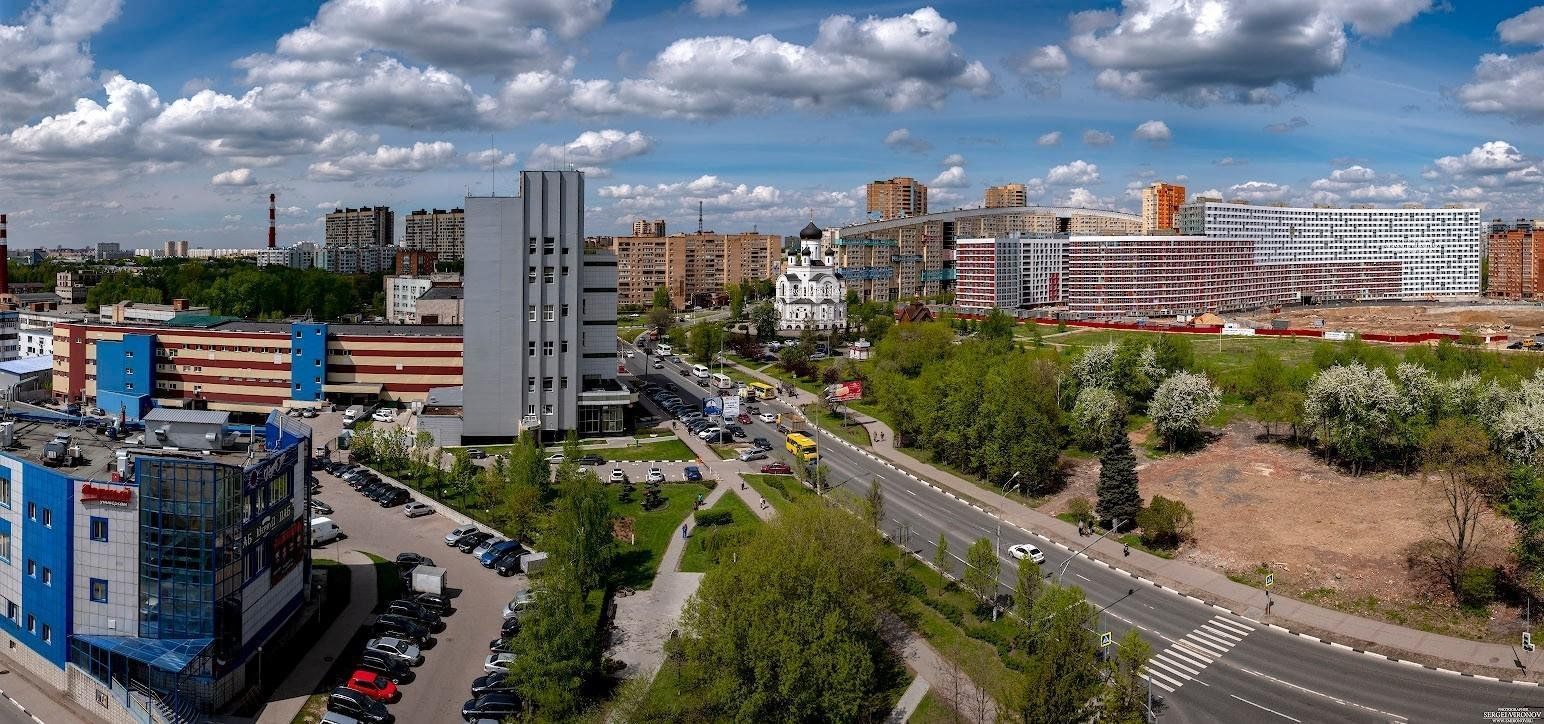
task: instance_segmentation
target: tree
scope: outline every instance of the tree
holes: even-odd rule
[[[993,308],[981,322],[977,334],[984,341],[1000,348],[1011,345],[1017,320],[1002,310]]]
[[[1146,543],[1168,547],[1176,547],[1190,538],[1194,522],[1194,515],[1182,501],[1169,499],[1155,495],[1150,504],[1136,515],[1136,523],[1142,530],[1142,538]]]
[[[723,327],[719,323],[711,321],[702,321],[693,325],[688,334],[688,350],[691,356],[699,362],[705,364],[710,364],[725,345],[726,333]]]
[[[657,309],[673,309],[673,304],[668,286],[664,285],[660,285],[655,288],[652,299],[652,308]]]
[[[1337,365],[1321,371],[1309,383],[1303,402],[1303,419],[1323,447],[1327,459],[1332,451],[1352,466],[1353,474],[1359,474],[1364,466],[1376,459],[1379,446],[1386,435],[1391,417],[1397,412],[1398,392],[1382,369],[1368,367],[1357,361],[1347,365]]]
[[[528,710],[535,710],[542,721],[563,721],[577,713],[582,702],[580,695],[588,681],[598,674],[600,649],[593,614],[588,610],[583,590],[570,571],[560,569],[543,574],[534,590],[536,602],[531,612],[523,617],[516,639],[516,648],[520,653],[511,664],[509,677]]]
[[[940,532],[935,551],[933,562],[935,566],[947,576],[951,574],[953,568],[951,558],[949,551],[949,543],[943,532]]]
[[[1124,430],[1126,414],[1125,402],[1120,395],[1108,389],[1099,387],[1090,387],[1079,390],[1072,412],[1073,431],[1084,450],[1099,450],[1116,430]]]
[[[769,340],[775,337],[778,331],[779,317],[775,306],[771,301],[763,300],[750,308],[749,319],[755,328],[757,337],[762,340]]]
[[[593,472],[586,472],[567,484],[561,491],[551,514],[548,530],[542,538],[543,545],[551,557],[549,565],[569,569],[582,595],[601,587],[607,576],[613,549],[611,497]]]
[[[1286,368],[1278,355],[1262,348],[1255,351],[1249,363],[1242,372],[1242,383],[1238,392],[1249,401],[1257,402],[1285,389],[1286,385]]]
[[[1014,593],[1014,612],[1023,621],[1031,620],[1033,607],[1039,595],[1044,584],[1039,564],[1028,558],[1018,560]]]
[[[743,284],[731,284],[727,287],[730,304],[730,317],[737,320],[741,318],[744,312],[746,299],[746,288]]]
[[[779,364],[787,371],[797,377],[805,377],[811,375],[813,370],[813,363],[811,359],[813,352],[813,345],[807,346],[801,343],[786,347],[779,351]]]
[[[1196,439],[1206,419],[1216,412],[1220,405],[1220,392],[1204,374],[1181,372],[1163,381],[1154,394],[1149,407],[1149,414],[1156,430],[1172,451],[1178,445],[1189,444]]]
[[[1115,361],[1117,346],[1112,343],[1087,348],[1084,352],[1072,365],[1071,372],[1081,388],[1100,387],[1113,390],[1120,387],[1119,381],[1116,377]]]
[[[1025,624],[1029,628],[1033,651],[1027,668],[1009,697],[1017,719],[1025,724],[1048,722],[1082,722],[1090,717],[1093,703],[1100,690],[1101,670],[1095,655],[1097,643],[1093,633],[1083,626],[1093,614],[1092,607],[1086,602],[1081,588],[1048,585],[1037,599],[1030,618]]]
[[[1490,449],[1485,431],[1471,421],[1443,420],[1432,431],[1423,450],[1428,472],[1435,478],[1434,492],[1440,503],[1443,528],[1435,564],[1456,594],[1464,573],[1471,563],[1480,539],[1480,522],[1488,507],[1487,499],[1499,491],[1503,480],[1502,466]]]
[[[1123,521],[1130,525],[1143,505],[1139,490],[1136,463],[1127,434],[1121,429],[1112,434],[1101,456],[1101,464],[1097,488],[1097,514],[1102,521]]]
[[[877,529],[882,529],[885,520],[884,501],[884,495],[877,479],[871,480],[866,500],[865,511],[871,525]]]
[[[670,719],[694,721],[855,721],[881,719],[889,701],[880,691],[887,681],[882,675],[891,660],[886,633],[891,617],[904,606],[882,540],[859,519],[839,509],[800,505],[783,513],[755,533],[736,559],[708,573],[682,615],[684,669],[691,675],[680,689],[692,713]]]
[[[965,586],[983,601],[990,601],[995,597],[998,576],[1000,572],[1000,562],[995,553],[992,541],[988,538],[980,538],[967,549],[966,566],[963,577]]]
[[[1272,425],[1291,424],[1295,428],[1301,418],[1301,410],[1303,395],[1293,390],[1275,390],[1267,396],[1256,401],[1255,406],[1256,415],[1264,427],[1267,437],[1272,436]]]
[[[1143,672],[1152,654],[1151,647],[1136,628],[1130,628],[1115,642],[1114,651],[1106,663],[1106,682],[1100,703],[1099,722],[1111,724],[1147,724],[1146,683]]]

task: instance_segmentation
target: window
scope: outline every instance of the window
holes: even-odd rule
[[[37,516],[37,506],[35,502],[28,502],[26,510],[28,519],[36,520]]]
[[[28,576],[35,577],[37,567],[34,560],[28,559],[26,562],[26,573]]]
[[[41,580],[44,585],[51,585],[52,580],[51,569],[45,566],[41,568]]]
[[[568,340],[561,340],[560,345],[560,350],[563,354],[568,352]]]
[[[7,509],[11,508],[11,487],[10,472],[8,468],[0,468],[0,505]]]
[[[527,404],[526,414],[530,415],[531,414],[535,414],[535,409],[536,409],[534,404]]]
[[[551,377],[543,377],[543,391],[551,391],[553,388],[554,379]]]
[[[570,305],[566,303],[561,305],[561,316],[567,318],[565,317],[569,316]]]
[[[89,538],[94,541],[105,542],[109,540],[108,527],[108,521],[105,517],[91,516],[89,523]]]
[[[44,526],[51,527],[52,521],[51,509],[43,508],[41,512],[41,521]]]
[[[528,321],[537,321],[537,313],[535,305],[528,305]]]
[[[552,356],[554,347],[552,341],[543,341],[543,356]]]
[[[7,525],[4,531],[0,533],[0,560],[8,564],[11,562],[11,550],[12,544],[10,531]]]
[[[89,588],[90,602],[106,603],[108,600],[108,583],[105,579],[91,578]]]
[[[528,341],[528,356],[536,356],[536,343],[533,339],[532,341]]]
[[[561,389],[568,390],[568,380],[566,376],[560,378],[560,383]]]
[[[43,624],[41,627],[41,638],[44,643],[51,643],[51,627],[47,624]]]
[[[550,404],[543,404],[543,415],[554,415],[554,405]]]
[[[528,269],[528,283],[535,283],[537,276],[537,268],[534,266],[530,266]]]
[[[554,271],[554,267],[548,266],[543,269],[543,282],[548,284],[555,282]]]
[[[130,391],[134,390],[134,383],[130,382],[125,382],[124,386],[126,391]]]
[[[6,603],[6,617],[15,623],[18,619],[19,615],[19,606],[14,602],[7,600]]]
[[[528,376],[527,379],[528,392],[532,393],[536,392],[536,378],[533,376]]]
[[[36,621],[35,616],[31,614],[26,614],[26,628],[29,633],[36,633]]]
[[[554,305],[543,305],[543,315],[544,321],[552,322],[556,320]]]

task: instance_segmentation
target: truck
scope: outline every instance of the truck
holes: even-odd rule
[[[446,588],[446,569],[442,567],[419,565],[411,569],[411,589],[415,592],[443,595]]]
[[[354,405],[347,408],[343,414],[343,421],[344,425],[350,425],[364,418],[367,409],[362,405]]]
[[[532,574],[537,573],[544,569],[547,563],[548,555],[546,552],[536,552],[535,551],[521,555],[521,570],[528,574]]]
[[[792,412],[785,412],[777,415],[776,428],[780,433],[786,434],[794,432],[808,432],[807,420],[802,415]]]

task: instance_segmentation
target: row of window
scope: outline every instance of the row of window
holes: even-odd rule
[[[542,389],[545,391],[553,391],[554,377],[544,377],[542,381]],[[533,376],[528,376],[528,391],[533,393],[537,391],[537,378]],[[566,390],[569,386],[567,376],[559,378],[560,389]]]
[[[542,268],[541,276],[543,283],[552,283],[555,281],[554,272],[554,267],[547,266]],[[537,281],[537,267],[531,265],[528,269],[528,283],[534,283]],[[561,276],[566,277],[569,275],[569,267],[565,265],[561,267]]]
[[[30,634],[38,635],[44,643],[51,643],[51,626],[45,623],[40,625],[33,614],[27,614],[25,618],[26,631]],[[20,624],[20,609],[16,603],[6,599],[6,617],[14,623]]]
[[[554,344],[551,340],[542,342],[542,350],[544,356],[552,356],[554,353]],[[528,341],[528,356],[536,356],[536,341]],[[569,344],[567,340],[561,340],[559,349],[561,353],[566,354],[569,348]]]
[[[541,317],[543,321],[556,321],[557,315],[555,311],[555,305],[543,305],[541,309]],[[528,321],[538,321],[537,310],[536,305],[528,305]],[[566,318],[569,314],[569,305],[565,303],[561,305],[561,316]]]

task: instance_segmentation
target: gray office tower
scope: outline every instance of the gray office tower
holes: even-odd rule
[[[617,260],[608,250],[584,247],[584,177],[578,171],[523,171],[520,196],[465,198],[465,308],[461,438],[470,443],[505,441],[533,427],[546,440],[561,439],[570,429],[585,434],[622,433],[626,406],[637,398],[617,380]]]

